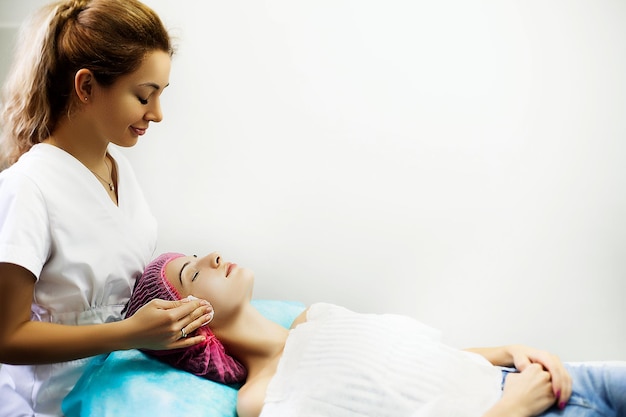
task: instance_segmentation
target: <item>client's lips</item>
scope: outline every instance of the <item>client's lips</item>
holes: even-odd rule
[[[139,136],[141,136],[145,134],[147,130],[147,126],[146,128],[139,128],[132,126],[131,125],[131,129]]]
[[[226,271],[226,277],[228,277],[234,268],[235,269],[237,266],[237,264],[233,263],[229,263],[229,264]]]

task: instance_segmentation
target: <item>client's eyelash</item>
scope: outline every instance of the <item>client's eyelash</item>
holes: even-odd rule
[[[138,97],[139,102],[143,105],[147,105],[148,104],[148,100],[147,99],[143,99],[140,97]]]
[[[194,282],[198,276],[199,275],[199,271],[196,271],[192,277],[191,282]]]

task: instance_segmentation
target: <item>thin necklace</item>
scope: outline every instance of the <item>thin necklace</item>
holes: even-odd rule
[[[105,161],[105,166],[106,164],[108,171],[109,169],[109,174],[110,180],[107,180],[99,175],[98,173],[90,169],[91,172],[95,175],[104,183],[108,186],[111,192],[115,192],[115,188],[113,184],[112,175],[112,169],[108,164],[106,158]]]

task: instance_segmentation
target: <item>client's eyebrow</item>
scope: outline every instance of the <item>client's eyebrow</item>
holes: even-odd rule
[[[190,261],[187,261],[187,262],[183,264],[180,270],[179,274],[179,278],[181,285],[183,285],[182,281],[182,277],[184,269],[190,264]]]
[[[159,84],[151,82],[147,82],[139,85],[139,86],[144,87],[151,87],[155,89],[156,90],[160,90],[161,88],[161,86]],[[169,83],[162,88],[164,89],[170,85]]]

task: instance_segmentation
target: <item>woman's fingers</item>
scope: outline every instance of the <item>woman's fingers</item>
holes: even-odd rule
[[[180,338],[187,338],[191,335],[197,330],[202,327],[209,324],[212,320],[213,316],[212,308],[209,313],[204,314],[196,319],[191,321],[187,324],[183,324],[189,320],[181,320],[182,327],[180,333]],[[192,313],[188,318],[193,316]]]
[[[502,399],[515,404],[517,409],[526,411],[523,415],[538,415],[554,404],[555,398],[552,391],[551,378],[549,372],[543,370],[542,366],[538,364],[530,364],[520,373],[512,373],[508,375],[506,379]]]
[[[531,364],[539,364],[550,374],[552,385],[553,394],[557,399],[557,405],[561,408],[563,408],[571,396],[572,390],[572,382],[569,373],[558,356],[552,354],[546,351],[536,349],[525,346],[514,346],[514,361],[517,369],[523,371]]]
[[[206,325],[212,321],[214,313],[211,304],[205,301],[197,300],[200,301],[200,306],[191,311],[191,312],[179,320],[179,324],[182,325],[178,339],[170,345],[169,349],[174,349],[190,347],[204,341],[206,336],[200,335],[194,335],[194,332],[201,327]]]
[[[136,330],[131,332],[137,342],[133,342],[135,347],[145,348],[154,350],[169,349],[192,346],[204,340],[204,336],[192,334],[210,319],[213,311],[211,304],[204,300],[191,300],[187,299],[174,301],[155,299],[139,309],[131,319]]]
[[[154,303],[157,308],[170,311],[174,316],[178,320],[182,319],[195,311],[207,306],[211,306],[209,302],[205,300],[184,298],[186,299],[172,301],[168,300],[154,299],[149,303]]]
[[[201,336],[189,336],[186,338],[180,338],[167,346],[166,349],[176,349],[190,347],[202,342],[206,340],[205,336],[199,335]]]
[[[572,390],[572,385],[571,376],[558,356],[549,353],[544,351],[538,351],[535,357],[530,357],[533,361],[540,364],[549,372],[551,376],[553,392],[557,400],[557,405],[562,409],[570,398]]]
[[[156,299],[152,301],[158,309],[167,310],[172,314],[172,319],[176,321],[183,321],[187,320],[186,325],[199,318],[212,313],[213,309],[211,305],[208,301],[199,299],[191,300],[186,298],[181,300],[171,301]]]
[[[565,368],[561,365],[562,366],[551,366],[548,370],[551,374],[553,390],[555,396],[557,400],[557,404],[560,409],[563,409],[567,403],[571,395],[572,391],[572,382],[571,377]]]
[[[213,308],[211,304],[207,303],[208,304],[203,304],[199,307],[195,309],[190,313],[182,318],[180,321],[183,324],[185,333],[188,335],[194,332],[201,327],[208,324],[212,321],[214,314]]]
[[[180,333],[176,334],[177,338],[187,338],[201,327],[208,324],[213,318],[214,313],[212,305],[207,300],[191,299],[186,299],[171,302],[170,307],[172,311],[176,311],[175,317],[178,317],[177,323],[180,327]]]

